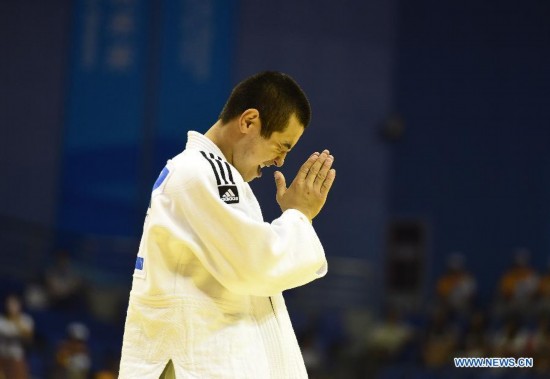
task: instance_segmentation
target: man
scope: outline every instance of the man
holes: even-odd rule
[[[276,72],[263,72],[247,79],[234,88],[217,121],[205,135],[189,131],[186,149],[167,163],[153,187],[152,195],[136,263],[126,322],[119,378],[168,378],[223,379],[306,378],[307,374],[282,295],[282,291],[303,285],[327,274],[327,263],[322,246],[310,222],[321,210],[335,178],[335,170],[331,168],[334,159],[327,150],[311,155],[288,188],[283,173],[275,172],[276,197],[283,214],[271,223],[264,222],[259,205],[247,182],[261,176],[263,167],[283,165],[285,157],[298,141],[310,120],[309,102],[300,87],[287,75]]]

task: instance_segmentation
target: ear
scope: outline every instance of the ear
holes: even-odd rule
[[[241,115],[239,119],[239,128],[242,133],[246,134],[257,128],[259,132],[261,125],[259,111],[256,109],[252,108],[244,111]]]

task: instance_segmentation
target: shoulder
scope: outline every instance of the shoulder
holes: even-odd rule
[[[217,186],[234,185],[239,185],[243,182],[242,178],[235,168],[224,159],[210,152],[197,150],[186,150],[168,162],[166,169],[170,171],[173,178],[171,182],[180,186],[184,186],[196,183],[203,183],[207,185]]]
[[[200,154],[202,159],[208,166],[207,171],[206,169],[208,175],[214,178],[218,186],[221,185],[234,185],[239,184],[243,182],[242,178],[235,168],[230,164],[223,158],[219,156],[212,153],[203,151],[197,152]]]

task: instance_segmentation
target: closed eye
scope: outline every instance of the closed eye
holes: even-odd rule
[[[287,154],[291,151],[292,147],[292,145],[288,142],[282,142],[279,148],[279,152],[282,154]]]

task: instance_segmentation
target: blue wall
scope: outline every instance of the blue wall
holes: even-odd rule
[[[380,267],[383,261],[384,228],[388,215],[389,193],[388,189],[390,158],[388,148],[379,138],[379,128],[382,121],[392,109],[392,78],[395,30],[394,13],[394,1],[381,0],[369,1],[324,1],[260,2],[253,0],[242,0],[237,39],[238,43],[235,58],[235,77],[242,78],[260,70],[275,69],[289,73],[301,84],[309,96],[313,113],[311,125],[287,159],[282,171],[290,183],[303,161],[313,152],[329,148],[334,155],[337,178],[325,207],[314,223],[329,257],[351,257],[366,259],[371,268],[368,272],[371,292],[365,295],[369,301],[376,301],[381,292],[378,283],[382,279]],[[267,218],[272,219],[281,213],[275,202],[274,184],[270,171],[260,180],[252,183]]]
[[[516,246],[532,248],[536,265],[543,265],[550,250],[550,94],[550,6],[548,2],[476,1],[352,1],[290,1],[286,2],[173,0],[124,2],[108,0],[66,2],[59,0],[45,6],[38,2],[1,2],[0,16],[11,32],[2,36],[2,104],[1,168],[11,184],[1,186],[2,214],[82,233],[139,236],[150,188],[164,161],[183,149],[188,129],[206,130],[214,121],[232,85],[250,74],[267,69],[283,70],[294,76],[309,94],[313,109],[312,127],[289,157],[283,171],[290,180],[309,152],[329,147],[335,155],[338,178],[323,213],[315,222],[329,256],[361,257],[370,261],[373,289],[381,283],[385,228],[390,218],[413,217],[427,221],[433,233],[430,280],[442,270],[446,253],[460,249],[467,255],[468,263],[489,293]],[[388,115],[396,110],[403,116],[407,127],[402,139],[391,144],[380,139],[379,128]],[[278,216],[273,181],[269,174],[253,184],[268,219]]]
[[[510,1],[414,2],[400,1],[398,63],[395,80],[396,106],[406,121],[405,137],[394,146],[391,204],[392,214],[419,217],[427,220],[433,229],[433,269],[431,279],[443,269],[446,254],[455,250],[463,251],[472,270],[478,275],[484,291],[490,294],[499,275],[509,263],[514,249],[524,245],[532,250],[535,264],[543,266],[550,251],[549,237],[550,225],[550,5],[546,2],[519,3]]]
[[[328,253],[332,255],[360,257],[378,260],[381,252],[381,236],[387,212],[387,173],[389,166],[389,152],[379,138],[378,127],[391,109],[391,96],[394,26],[392,1],[345,2],[319,1],[313,7],[309,1],[282,2],[258,2],[251,0],[242,0],[241,18],[250,23],[240,23],[236,61],[236,76],[240,78],[265,68],[285,71],[295,77],[309,95],[313,112],[312,124],[287,160],[283,172],[289,180],[293,178],[299,166],[312,151],[328,148],[334,153],[337,179],[324,210],[314,222],[324,238]],[[274,181],[270,177],[252,184],[256,187],[269,216],[277,216],[277,208],[274,202]]]
[[[50,226],[55,224],[61,140],[63,122],[64,84],[71,9],[69,0],[52,0],[47,2],[37,1],[0,1],[0,23],[2,30],[0,37],[0,169],[2,175],[0,190],[0,217],[14,218]]]

